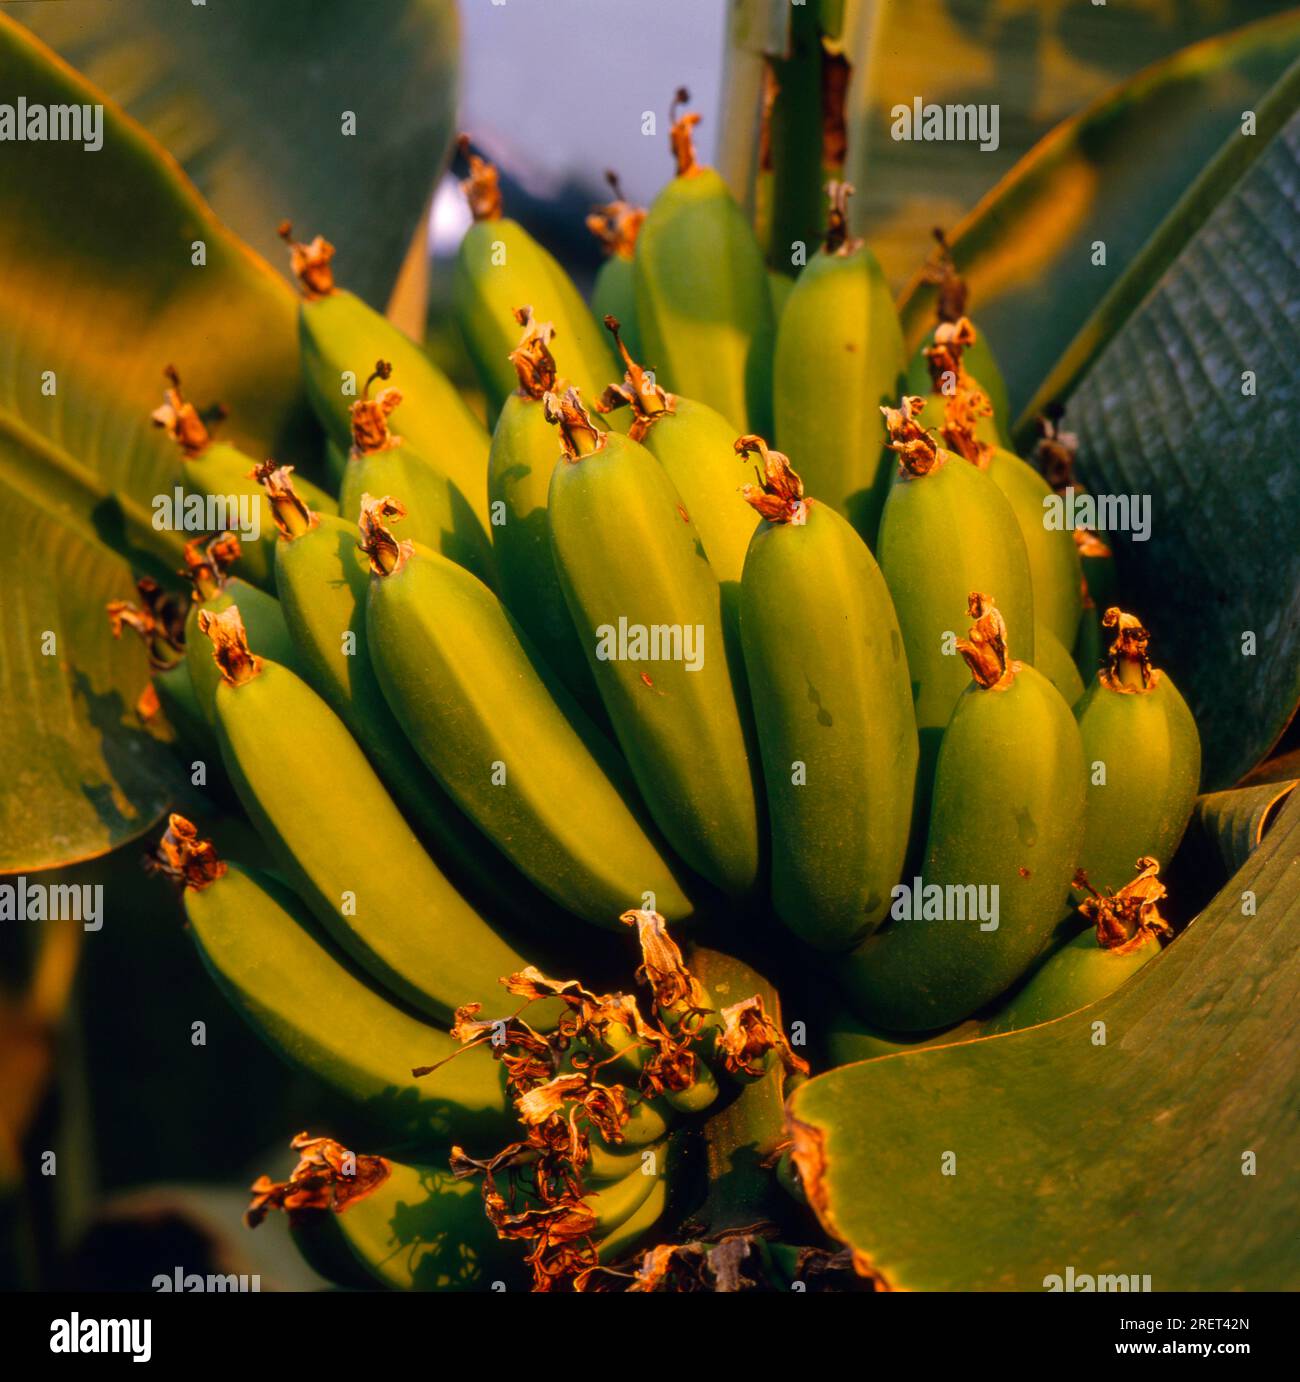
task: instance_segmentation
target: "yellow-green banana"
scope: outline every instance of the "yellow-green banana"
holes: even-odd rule
[[[550,414],[560,427],[565,454],[552,475],[548,508],[556,567],[604,703],[643,797],[660,829],[687,864],[730,896],[746,896],[757,886],[760,862],[760,790],[747,732],[742,668],[732,667],[724,631],[721,591],[686,505],[662,466],[637,441],[596,429],[572,389],[562,398],[548,395]]]
[[[499,982],[529,964],[474,912],[426,854],[342,721],[310,687],[287,668],[251,654],[236,607],[216,614],[200,613],[200,628],[211,638],[223,676],[216,695],[217,729],[225,764],[240,800],[289,880],[333,938],[352,958],[392,992],[438,1020],[449,1020],[463,1003],[481,1002],[487,1014],[505,1014],[511,1006]]]
[[[410,397],[402,417],[403,435],[414,451],[436,465],[460,491],[482,524],[488,521],[486,486],[487,433],[453,384],[416,343],[359,298],[335,284],[332,266],[334,247],[319,234],[309,243],[294,242],[290,224],[283,224],[280,231],[290,248],[292,268],[300,289],[299,332],[304,382],[310,403],[334,446],[346,454],[352,443],[351,406],[377,358],[391,362]]]
[[[698,114],[676,115],[676,106],[690,97],[680,90],[673,107],[670,141],[678,172],[653,203],[640,230],[633,264],[637,319],[642,351],[668,389],[710,405],[740,431],[771,435],[772,356],[775,328],[771,292],[761,250],[746,219],[717,171],[697,163],[692,134]]]
[[[462,809],[534,883],[562,906],[596,924],[613,926],[630,901],[651,892],[662,910],[681,920],[694,910],[674,866],[640,822],[634,791],[616,754],[546,666],[496,596],[461,568],[434,553],[395,538],[384,524],[402,515],[401,505],[385,498],[363,502],[362,533],[372,572],[366,619],[370,656],[390,707],[419,755]]]
[[[849,520],[866,543],[873,544],[894,467],[878,429],[879,408],[898,399],[905,360],[903,340],[892,298],[881,268],[863,240],[849,237],[847,223],[848,184],[834,181],[828,185],[831,207],[827,239],[794,282],[777,331],[773,377],[776,443],[802,477],[808,492]]]
[[[801,939],[822,949],[848,949],[867,937],[885,918],[908,843],[918,752],[909,674],[903,639],[884,578],[862,539],[834,508],[804,496],[803,485],[786,458],[754,438],[741,438],[736,449],[757,449],[763,461],[759,486],[746,486],[746,497],[764,520],[750,543],[741,590],[741,631],[762,756],[771,823],[772,899],[778,917]]]

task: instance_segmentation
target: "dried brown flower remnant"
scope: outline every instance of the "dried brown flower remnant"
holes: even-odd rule
[[[1172,935],[1172,929],[1160,914],[1159,904],[1167,895],[1167,889],[1158,879],[1160,864],[1153,856],[1142,856],[1136,862],[1137,875],[1116,892],[1099,893],[1089,884],[1085,870],[1078,870],[1073,881],[1074,887],[1090,894],[1080,905],[1079,910],[1095,926],[1098,944],[1103,948],[1122,954],[1144,943],[1148,936],[1167,938]]]
[[[278,233],[289,247],[292,272],[305,301],[314,301],[332,294],[335,290],[332,262],[336,248],[318,233],[308,244],[293,240],[292,223],[287,220],[279,224]]]
[[[621,323],[608,313],[604,318],[604,324],[614,337],[616,347],[625,365],[624,382],[606,387],[595,407],[602,415],[629,404],[635,416],[628,434],[633,440],[643,441],[655,421],[675,411],[676,398],[658,385],[654,372],[645,368],[633,359],[621,335]]]
[[[1108,651],[1107,667],[1101,675],[1103,683],[1112,691],[1138,695],[1152,689],[1160,678],[1160,672],[1152,667],[1147,651],[1150,635],[1137,617],[1112,606],[1107,609],[1102,618],[1102,628],[1115,629],[1115,637]]]
[[[514,366],[519,382],[519,392],[527,397],[538,400],[557,386],[557,367],[549,345],[555,334],[553,324],[549,322],[540,323],[535,320],[531,306],[524,306],[514,310],[515,321],[524,329],[520,342],[508,357]]]
[[[940,449],[932,434],[917,421],[926,408],[926,399],[917,395],[904,395],[898,408],[882,406],[880,410],[884,419],[888,438],[887,447],[899,454],[901,470],[913,476],[924,476],[943,462]]]
[[[705,992],[685,966],[681,950],[668,934],[666,921],[660,913],[646,909],[632,909],[620,915],[620,922],[637,928],[643,961],[636,971],[636,980],[649,984],[658,1007],[671,1011],[686,1009],[707,1012]]]
[[[365,382],[362,396],[351,404],[349,412],[352,437],[351,455],[354,459],[390,449],[401,444],[401,438],[391,434],[386,420],[402,402],[403,396],[396,387],[383,389],[372,400],[369,389],[376,380],[386,380],[391,377],[392,363],[381,359]]]
[[[199,891],[224,876],[228,867],[219,857],[211,842],[200,838],[197,827],[185,817],[172,812],[168,819],[168,826],[153,855],[145,860],[147,871],[160,874],[184,886]]]
[[[491,162],[471,152],[469,135],[461,134],[457,142],[458,151],[466,160],[468,167],[468,177],[459,184],[466,197],[474,222],[501,219],[503,208],[498,169]]]
[[[964,379],[968,379],[963,362],[963,352],[977,341],[977,334],[973,323],[963,316],[954,321],[941,321],[934,331],[932,344],[924,350],[933,386],[937,391],[950,396],[961,388]]]
[[[391,496],[373,497],[367,493],[362,495],[359,514],[360,546],[369,558],[372,572],[378,575],[387,575],[399,569],[415,550],[411,541],[398,542],[388,527],[387,522],[402,520],[407,512],[403,504]]]
[[[806,523],[809,510],[814,501],[804,497],[802,480],[784,454],[770,449],[762,438],[752,433],[738,438],[734,444],[735,453],[744,458],[757,452],[762,463],[758,469],[758,485],[746,484],[741,487],[741,496],[769,522],[801,526]]]
[[[600,450],[605,444],[604,435],[597,429],[583,406],[577,389],[571,386],[561,393],[549,392],[544,395],[543,401],[546,420],[559,428],[562,451],[566,461],[577,463],[584,457]]]
[[[278,466],[274,460],[268,459],[252,469],[251,476],[264,488],[277,528],[287,539],[299,536],[318,522],[310,508],[295,490],[291,477],[294,466]]]
[[[256,1228],[272,1210],[283,1210],[293,1216],[309,1210],[323,1210],[342,1213],[353,1203],[367,1196],[386,1181],[391,1172],[390,1163],[382,1157],[364,1154],[355,1154],[334,1140],[302,1132],[292,1139],[291,1146],[301,1157],[286,1182],[275,1182],[265,1175],[260,1176],[251,1188],[253,1199],[244,1217],[249,1228]]]
[[[700,123],[701,117],[697,112],[685,112],[678,114],[679,107],[690,100],[689,91],[683,87],[677,90],[670,111],[671,128],[669,137],[671,150],[675,160],[677,177],[695,176],[700,170],[693,139],[693,129]]]
[[[130,628],[142,639],[147,651],[151,670],[157,672],[174,667],[184,658],[184,606],[150,578],[142,576],[136,584],[142,605],[122,600],[107,601],[106,608],[114,638],[120,638],[123,627]]]
[[[164,429],[186,457],[193,458],[202,454],[211,443],[211,435],[194,405],[185,399],[182,393],[179,375],[174,366],[168,365],[163,372],[169,384],[164,395],[165,402],[151,413],[152,424]]]
[[[717,1049],[722,1056],[727,1070],[734,1075],[750,1078],[759,1078],[767,1071],[771,1057],[775,1054],[789,1073],[810,1074],[808,1062],[795,1054],[784,1034],[766,1011],[762,996],[756,995],[721,1009],[722,1030],[717,1039]]]
[[[646,209],[631,204],[624,197],[616,174],[611,170],[606,170],[605,177],[614,195],[614,201],[597,206],[586,218],[586,226],[598,240],[607,255],[630,259],[634,256],[636,241],[647,214]]]
[[[976,436],[976,427],[983,418],[991,417],[993,413],[992,405],[987,395],[972,383],[968,375],[962,375],[963,386],[944,400],[944,420],[942,435],[946,447],[981,469],[987,468],[993,448]]]
[[[862,241],[849,236],[848,201],[856,190],[852,184],[842,180],[831,180],[825,186],[829,201],[828,225],[824,248],[827,253],[848,256],[861,245]]]
[[[975,622],[968,632],[968,640],[957,640],[957,649],[969,667],[976,682],[985,689],[1002,689],[1010,685],[1020,664],[1009,661],[1006,625],[991,596],[978,592],[971,592],[968,597],[968,613]]]
[[[965,315],[968,296],[968,289],[964,278],[958,273],[943,229],[937,227],[932,231],[937,247],[925,271],[925,280],[937,285],[936,317],[939,322],[954,322]]]
[[[260,674],[263,661],[250,651],[242,616],[237,606],[233,604],[218,613],[207,609],[200,610],[197,617],[198,627],[213,642],[213,655],[227,683],[238,686],[246,683]]]

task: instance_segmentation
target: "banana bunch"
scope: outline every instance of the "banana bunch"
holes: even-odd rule
[[[525,1240],[534,1288],[587,1280],[663,1220],[688,1123],[743,1082],[807,1071],[759,998],[705,993],[667,932],[670,925],[772,955],[779,969],[840,993],[821,1043],[837,1059],[1049,1020],[1109,992],[1167,938],[1156,875],[1182,839],[1200,774],[1197,727],[1170,677],[1150,664],[1146,628],[1114,602],[1109,554],[1097,536],[1045,527],[1043,501],[1070,478],[1070,439],[1048,420],[1033,466],[1009,449],[1006,390],[941,241],[938,321],[911,364],[878,263],[847,230],[847,185],[831,184],[827,239],[777,306],[755,237],[715,171],[698,164],[689,112],[673,122],[675,177],[644,213],[616,195],[590,222],[610,253],[590,309],[558,263],[503,208],[496,169],[467,150],[472,224],[455,263],[453,311],[483,390],[490,431],[421,349],[334,280],[331,245],[283,231],[299,285],[302,376],[325,438],[327,490],[214,439],[171,369],[157,421],[177,443],[185,488],[254,499],[265,521],[254,541],[222,533],[188,547],[189,613],[142,581],[141,604],[109,611],[148,641],[158,697],[188,753],[215,755],[274,863],[267,871],[224,860],[185,818],[173,815],[154,865],[181,886],[190,930],[212,978],[273,1048],[348,1098],[356,1114],[347,1139],[383,1155],[302,1134],[290,1180],[258,1182],[252,1217],[286,1208],[305,1254],[333,1279],[418,1290],[505,1281]],[[545,972],[632,925],[652,1008]]]

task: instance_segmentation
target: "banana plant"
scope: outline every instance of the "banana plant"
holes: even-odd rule
[[[777,285],[784,244],[820,239],[822,177],[879,152],[825,92],[871,97],[861,30],[898,21],[894,6],[826,5],[737,8],[736,111],[769,108],[770,138],[738,200],[695,153],[693,112],[674,108],[663,191],[641,220],[619,319],[592,315],[559,263],[510,216],[495,167],[464,141],[465,192],[474,221],[457,262],[453,313],[494,414],[490,432],[418,344],[379,312],[410,223],[367,263],[364,226],[304,196],[320,225],[274,223],[292,284],[214,215],[145,127],[11,20],[0,16],[0,75],[39,102],[105,103],[102,161],[65,146],[16,145],[0,208],[0,345],[16,363],[0,387],[0,559],[18,612],[0,646],[0,678],[19,692],[5,729],[4,870],[72,864],[151,837],[149,899],[185,924],[216,992],[320,1095],[318,1124],[291,1140],[296,1160],[253,1184],[249,1225],[283,1210],[305,1261],[337,1285],[390,1289],[679,1290],[1028,1287],[1118,1256],[1174,1287],[1262,1280],[1278,1258],[1297,1182],[1261,1165],[1259,1228],[1225,1246],[1233,1186],[1257,1140],[1285,1144],[1278,1091],[1295,1054],[1274,1022],[1293,976],[1295,802],[1272,782],[1228,791],[1273,749],[1300,695],[1287,475],[1265,468],[1290,433],[1282,326],[1300,294],[1295,237],[1252,235],[1260,217],[1290,223],[1299,92],[1294,14],[1206,42],[1121,86],[1045,137],[950,237],[895,317],[836,177],[816,269]],[[1074,430],[1080,478],[1168,504],[1149,547],[1055,530],[1045,563],[1038,514],[1074,488]],[[267,521],[257,541],[154,524],[156,499],[223,473]],[[1124,218],[1114,276],[1053,296],[1087,218],[1043,236],[1085,166],[1097,179],[1088,214]],[[1169,121],[1197,109],[1138,214],[1118,209],[1148,155],[1120,156],[1132,120]],[[943,896],[979,879],[1006,903],[955,944],[936,944],[921,875]],[[64,1000],[67,954],[38,950],[18,1016],[47,1023]],[[1177,1163],[1163,1200],[1195,1209],[1142,1225],[1116,1209],[1146,1194],[1151,1164]],[[1016,413],[1065,403],[1041,428],[1037,470],[1010,449]],[[1040,244],[1048,311],[1004,267],[1021,242]],[[1013,301],[1038,333],[1033,356],[1005,344],[997,306]],[[1199,1067],[1228,1070],[1242,1056],[1254,1122]],[[1208,837],[1224,859],[1215,898],[1192,880]],[[867,409],[846,406],[844,356],[862,356]],[[782,432],[816,437],[806,477],[786,452]],[[1269,993],[1247,1014],[1227,979],[1243,972]],[[879,443],[836,437],[881,411]],[[1262,571],[1239,534],[1267,537],[1277,551]],[[772,356],[800,363],[804,387],[772,378]],[[955,1231],[944,1180],[953,1174],[967,1227]],[[1209,787],[1180,855],[1203,762]],[[1230,485],[1211,460],[1242,443]],[[1240,1165],[1205,1168],[1237,1136]],[[738,135],[722,155],[733,178],[746,153]],[[1245,84],[1257,118],[1226,114]],[[827,316],[824,282],[849,284]],[[1045,1166],[1080,1189],[1060,1196]]]

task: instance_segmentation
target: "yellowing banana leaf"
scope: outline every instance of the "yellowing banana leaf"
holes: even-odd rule
[[[133,594],[128,569],[113,552],[158,575],[176,570],[184,535],[152,527],[153,498],[171,493],[178,471],[175,447],[150,424],[150,410],[161,401],[162,368],[174,362],[196,400],[230,405],[229,436],[255,456],[314,454],[314,435],[299,382],[294,295],[283,279],[220,225],[174,163],[150,136],[21,27],[0,13],[0,90],[11,103],[21,92],[28,107],[90,106],[82,140],[0,142],[0,442],[0,597],[5,612],[0,661],[6,713],[0,719],[0,869],[37,869],[93,856],[148,828],[162,807],[165,755],[132,717],[146,671],[140,651],[110,638],[101,602]],[[93,108],[102,104],[101,147],[95,148]]]
[[[955,226],[959,201],[946,217],[927,201],[927,223],[912,226],[913,271],[927,250],[928,224],[947,224],[956,261],[969,283],[971,312],[994,349],[1005,376],[1014,414],[1023,410],[1044,377],[1197,176],[1300,53],[1300,10],[1292,10],[1194,45],[1151,66],[1100,96],[1052,130]],[[931,321],[934,289],[917,277],[903,293],[900,306],[908,342],[915,345]],[[958,185],[962,164],[950,169],[955,145],[922,146],[948,152],[942,168],[931,164],[929,178],[945,189]],[[883,162],[872,165],[872,179],[887,182],[893,157],[882,142]],[[1113,18],[1130,7],[1108,6],[1079,13]],[[1105,244],[1105,265],[1093,264],[1097,242]],[[966,164],[982,157],[959,145]]]
[[[1069,400],[1067,419],[1079,437],[1079,476],[1094,494],[1150,496],[1149,537],[1139,542],[1131,532],[1111,533],[1125,599],[1153,631],[1153,657],[1172,674],[1196,716],[1204,752],[1202,787],[1228,788],[1267,754],[1288,724],[1300,698],[1300,477],[1293,458],[1300,403],[1294,359],[1296,322],[1300,314],[1300,112],[1299,65],[1262,107],[1259,153],[1098,356]],[[1195,202],[1219,191],[1219,168],[1235,171],[1235,149],[1190,194]],[[1282,129],[1265,145],[1265,126],[1275,118]]]
[[[10,13],[117,100],[174,154],[225,223],[279,269],[288,262],[275,234],[279,220],[289,216],[307,236],[320,230],[338,246],[340,279],[382,311],[450,144],[455,116],[459,22],[454,0],[214,0],[204,5],[127,0],[44,0],[7,6]],[[355,133],[344,132],[348,112],[354,117]]]
[[[1005,1036],[885,1057],[833,1070],[798,1088],[790,1101],[803,1180],[826,1228],[853,1247],[859,1266],[898,1288],[1044,1290],[1067,1276],[1122,1277],[1130,1290],[1288,1290],[1300,1285],[1293,1229],[1300,1206],[1300,1129],[1294,1073],[1300,1054],[1300,794],[1292,794],[1272,830],[1215,900],[1166,951],[1109,997],[1070,1017]]]

